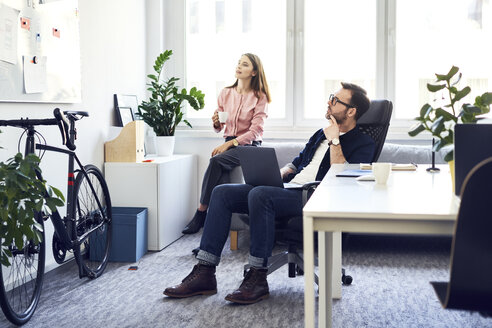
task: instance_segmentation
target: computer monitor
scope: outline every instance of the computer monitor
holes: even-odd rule
[[[456,124],[455,127],[454,143],[455,173],[455,194],[460,196],[462,185],[467,175],[473,167],[483,160],[492,156],[492,124]]]

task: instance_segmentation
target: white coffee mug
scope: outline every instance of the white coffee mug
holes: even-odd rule
[[[372,170],[377,184],[386,184],[391,171],[391,168],[392,164],[390,163],[385,163],[380,162],[376,163],[372,163]]]
[[[222,123],[226,123],[226,121],[228,117],[228,112],[224,112],[220,111],[218,113],[219,118],[219,122]]]

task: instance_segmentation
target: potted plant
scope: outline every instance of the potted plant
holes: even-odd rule
[[[433,93],[446,90],[448,97],[438,97],[449,101],[445,104],[439,104],[435,107],[427,103],[420,108],[420,115],[414,119],[419,121],[412,127],[408,133],[412,137],[417,135],[423,131],[429,131],[436,141],[433,146],[433,151],[437,152],[445,146],[454,144],[454,125],[460,123],[475,123],[482,118],[476,117],[490,112],[490,104],[492,104],[492,93],[488,92],[476,97],[473,104],[463,102],[460,108],[456,108],[458,102],[462,100],[471,92],[471,88],[467,86],[459,90],[457,85],[461,79],[462,75],[459,71],[459,67],[453,66],[447,74],[435,74],[437,79],[435,84],[427,83],[427,89]],[[444,160],[452,166],[454,157],[452,148],[445,155]],[[451,172],[455,172],[452,168]]]
[[[43,227],[35,221],[34,212],[43,211],[47,213],[56,210],[56,206],[64,206],[64,198],[62,193],[57,189],[46,184],[46,181],[39,180],[36,176],[36,172],[41,172],[39,165],[40,159],[34,154],[30,154],[23,158],[23,154],[19,153],[14,157],[9,159],[5,162],[0,162],[0,232],[1,240],[0,261],[2,266],[10,266],[9,259],[12,255],[8,247],[14,243],[17,249],[24,249],[24,243],[28,240],[33,240],[37,245],[42,239]],[[48,193],[47,197],[44,196]]]
[[[157,150],[159,155],[171,155],[174,147],[174,136],[177,125],[182,121],[191,128],[193,126],[183,117],[182,106],[184,101],[188,102],[193,109],[198,110],[203,109],[204,105],[204,95],[201,91],[194,87],[190,89],[188,94],[186,89],[179,90],[175,83],[180,79],[175,77],[170,77],[169,79],[162,81],[163,70],[165,62],[172,56],[172,50],[166,50],[158,56],[155,61],[154,68],[156,74],[152,74],[146,75],[150,80],[148,91],[151,93],[148,101],[142,101],[138,109],[138,113],[146,124],[153,129],[157,137],[158,142],[157,149],[161,148],[161,151]],[[172,146],[169,153],[169,147],[166,153],[159,145],[160,137],[170,137]]]

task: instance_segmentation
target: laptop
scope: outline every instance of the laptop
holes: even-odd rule
[[[462,185],[466,177],[473,167],[485,159],[492,157],[492,145],[490,142],[492,139],[492,124],[456,124],[455,127],[454,143],[455,173],[455,194],[460,195]]]
[[[238,147],[238,153],[245,182],[246,183],[253,186],[270,186],[293,189],[302,189],[302,185],[291,183],[284,183],[281,176],[278,162],[274,148],[260,147]]]

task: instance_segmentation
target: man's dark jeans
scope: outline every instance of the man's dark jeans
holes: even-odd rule
[[[244,213],[249,214],[250,236],[250,255],[249,264],[256,267],[266,267],[268,258],[272,253],[275,235],[275,219],[277,218],[302,215],[302,190],[263,186],[254,187],[246,184],[224,184],[214,188],[211,199],[197,259],[203,260],[218,266],[222,251],[229,234],[232,213]]]

